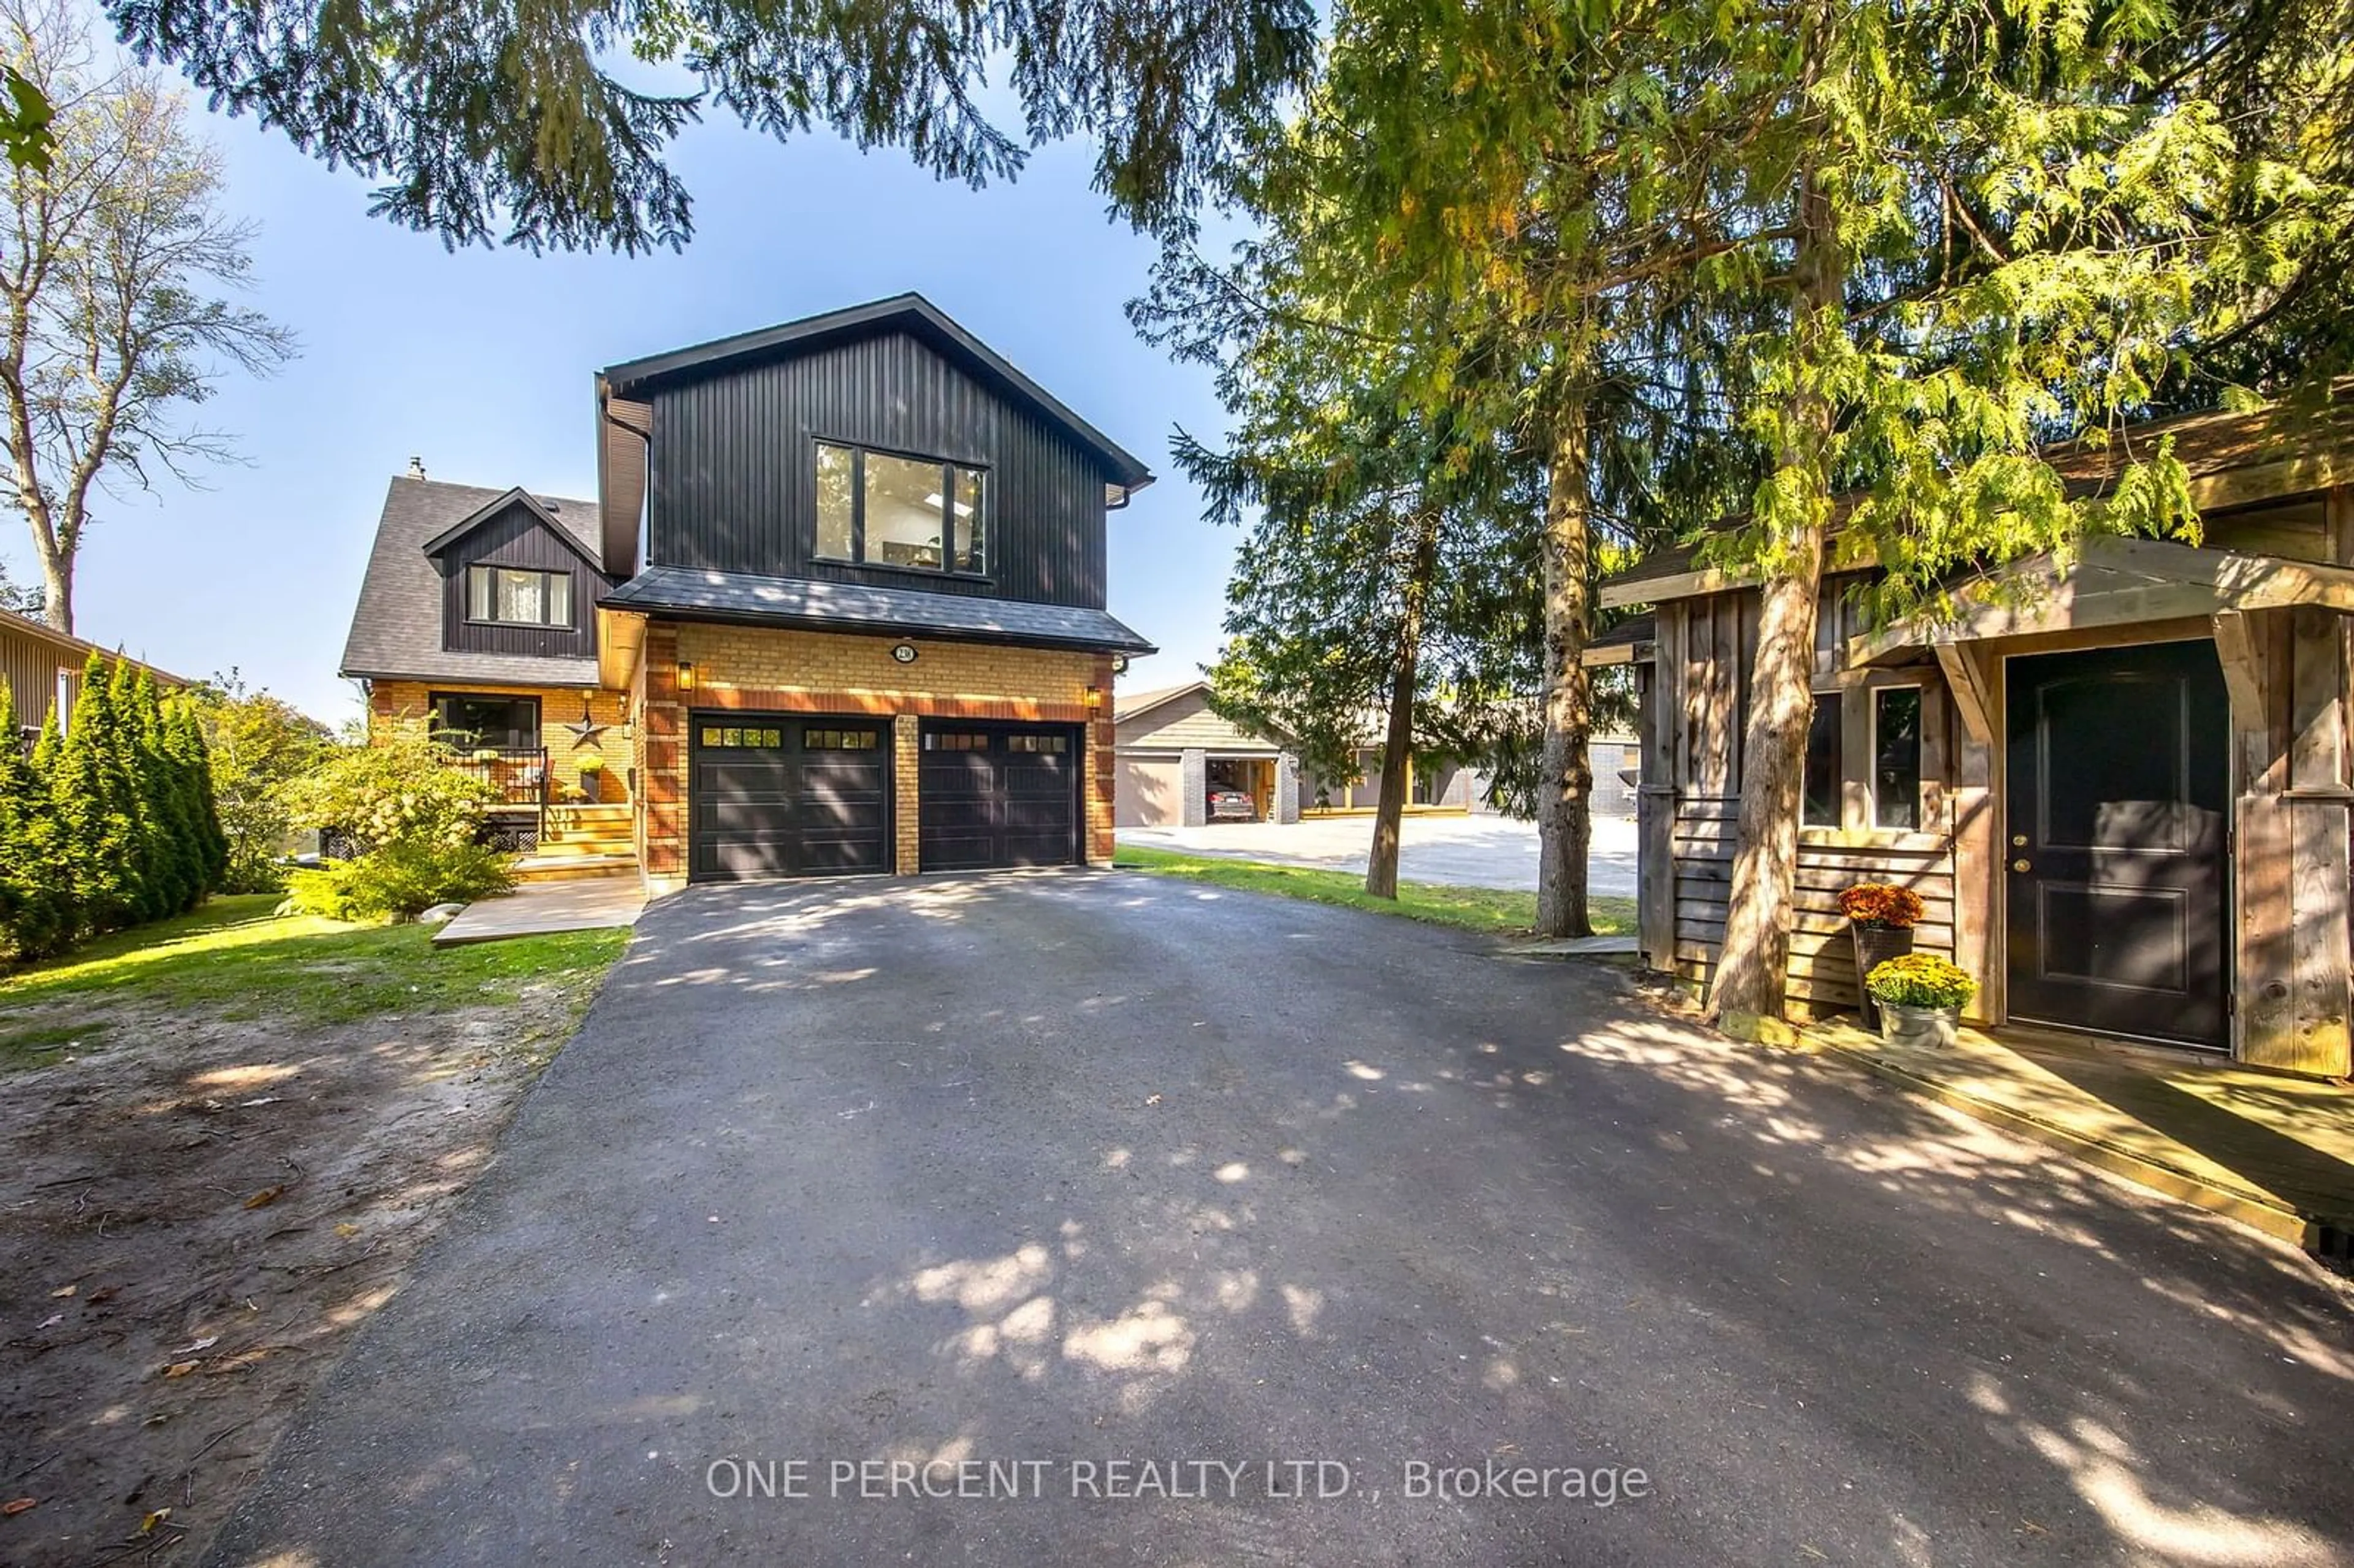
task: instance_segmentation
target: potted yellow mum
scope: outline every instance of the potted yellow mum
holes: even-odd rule
[[[1878,1005],[1882,1036],[1889,1044],[1946,1047],[1956,1044],[1960,1010],[1976,991],[1977,982],[1956,965],[1936,955],[1916,952],[1882,961],[1870,971],[1865,987]]]

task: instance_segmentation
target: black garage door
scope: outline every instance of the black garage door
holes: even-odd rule
[[[691,876],[699,881],[879,872],[891,870],[889,822],[889,736],[887,726],[872,720],[780,715],[700,714],[692,718]]]
[[[1076,726],[1007,726],[937,721],[922,727],[919,775],[919,864],[927,871],[1073,863],[1080,859],[1079,800],[1081,731]]]

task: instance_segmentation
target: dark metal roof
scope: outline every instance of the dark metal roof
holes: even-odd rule
[[[427,546],[514,492],[398,477],[390,482],[341,665],[342,676],[565,686],[595,686],[599,682],[594,657],[554,658],[445,650],[443,646],[443,586]],[[593,560],[599,514],[595,503],[534,496],[537,511]]]
[[[694,375],[737,359],[757,356],[781,356],[827,340],[883,331],[908,331],[941,348],[984,377],[1023,400],[1101,459],[1117,482],[1130,493],[1150,484],[1154,477],[1148,467],[1084,419],[917,293],[909,292],[607,367],[601,374],[606,388],[613,395],[633,396],[646,384]]]
[[[657,567],[641,574],[610,594],[601,601],[606,608],[680,614],[687,618],[798,626],[825,630],[924,634],[956,640],[1070,648],[1144,654],[1158,650],[1105,610],[902,589],[725,573],[681,567]]]

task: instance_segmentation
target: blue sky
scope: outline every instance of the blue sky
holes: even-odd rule
[[[202,492],[171,485],[109,503],[85,542],[77,593],[77,631],[182,673],[232,668],[331,723],[357,713],[355,694],[334,673],[386,482],[419,454],[435,479],[593,496],[591,372],[601,366],[910,289],[919,291],[1161,475],[1110,524],[1111,609],[1164,650],[1126,677],[1139,687],[1181,683],[1213,653],[1235,534],[1202,523],[1197,497],[1167,461],[1172,425],[1208,438],[1224,427],[1207,375],[1138,341],[1121,310],[1144,286],[1154,247],[1106,217],[1088,185],[1092,151],[1077,143],[1041,150],[1019,182],[977,192],[936,182],[894,151],[864,154],[822,132],[783,145],[716,122],[689,132],[674,157],[695,196],[697,236],[683,254],[644,258],[445,250],[440,242],[366,217],[367,182],[313,162],[247,121],[224,120],[194,105],[191,116],[225,151],[230,209],[260,221],[255,304],[302,335],[302,357],[268,382],[229,375],[196,418],[236,435],[246,464],[207,471]],[[9,516],[0,550],[17,581],[37,581],[22,519]]]

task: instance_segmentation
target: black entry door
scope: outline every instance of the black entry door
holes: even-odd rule
[[[918,789],[919,863],[924,871],[1066,864],[1079,860],[1081,733],[1076,726],[1004,726],[935,721],[922,726]]]
[[[2228,699],[2211,643],[2180,642],[2010,659],[2008,664],[2008,983],[2013,1018],[2211,1047],[2227,1044],[2225,938],[2227,930]]]
[[[699,881],[888,871],[889,741],[887,726],[873,720],[729,713],[695,715],[692,720],[691,876]]]

